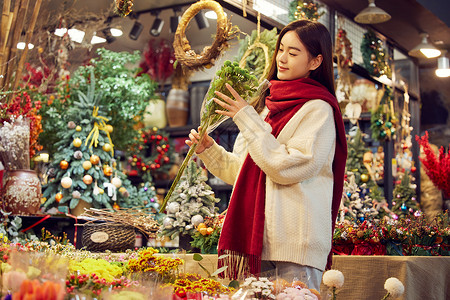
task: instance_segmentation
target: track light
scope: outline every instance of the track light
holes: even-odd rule
[[[442,56],[438,58],[438,67],[435,72],[436,76],[441,77],[450,77],[450,69],[449,58],[447,57],[446,56],[447,51],[443,51]]]
[[[159,12],[158,12],[154,14],[156,15],[156,17],[150,30],[150,34],[155,37],[160,35],[161,32],[164,25],[164,21],[163,20],[159,18]]]
[[[177,7],[173,9],[174,14],[175,15],[170,17],[170,31],[171,33],[175,33],[177,29],[179,23],[181,19],[181,16],[177,16],[179,15],[177,13],[181,11],[181,8]]]
[[[375,24],[385,22],[391,19],[391,16],[386,12],[380,8],[376,7],[375,2],[375,0],[368,0],[369,4],[368,7],[363,10],[354,18],[355,22],[365,24]]]
[[[109,44],[115,41],[116,39],[111,33],[109,26],[108,28],[102,30],[102,32],[108,44]]]
[[[205,16],[202,11],[200,11],[195,15],[195,19],[197,23],[198,27],[200,30],[209,27],[209,23],[207,18]]]
[[[133,40],[137,40],[142,31],[144,27],[141,23],[136,20],[129,34],[129,38]]]
[[[414,57],[421,58],[432,58],[437,57],[441,55],[441,51],[435,47],[435,46],[428,42],[428,34],[426,33],[421,33],[420,35],[422,39],[421,43],[408,52],[409,55]]]

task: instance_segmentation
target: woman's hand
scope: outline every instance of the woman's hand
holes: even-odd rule
[[[228,116],[232,119],[238,111],[249,104],[227,83],[226,82],[226,87],[231,93],[235,99],[234,100],[220,92],[216,91],[214,93],[222,99],[213,98],[214,101],[218,104],[225,109],[229,111],[217,110],[215,112],[222,115]]]
[[[200,144],[198,144],[195,152],[198,154],[202,153],[205,150],[209,148],[213,145],[214,141],[206,132]],[[200,139],[199,131],[200,133],[201,131],[201,127],[198,127],[198,132],[195,129],[192,129],[189,135],[190,140],[186,140],[185,143],[190,147],[195,143],[199,143]]]

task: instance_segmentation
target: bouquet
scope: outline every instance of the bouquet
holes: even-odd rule
[[[10,122],[4,121],[2,126],[0,126],[0,158],[3,163],[6,170],[10,170],[29,169],[30,165],[29,149],[30,131],[30,127],[29,120],[20,115],[18,118],[13,117]]]
[[[214,102],[215,91],[218,91],[230,97],[233,97],[226,87],[226,83],[230,84],[240,96],[248,101],[253,99],[267,87],[267,80],[262,83],[258,86],[258,80],[255,76],[250,74],[248,70],[240,68],[238,63],[227,60],[222,67],[216,74],[202,103],[200,122],[201,131],[199,132],[201,139],[200,144],[206,133],[210,133],[229,117],[215,113],[216,109],[225,109]],[[161,207],[160,212],[164,212],[166,205],[181,177],[188,163],[195,151],[198,144],[193,144],[190,149],[177,174],[165,198]]]

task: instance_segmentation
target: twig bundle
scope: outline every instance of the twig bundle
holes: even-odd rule
[[[141,232],[146,235],[147,238],[151,238],[156,237],[156,233],[159,229],[159,224],[154,219],[149,209],[145,208],[133,207],[135,208],[121,209],[113,211],[106,209],[98,209],[92,208],[84,210],[86,211],[79,217],[85,217],[92,218],[99,221],[103,221],[117,223],[134,227]],[[84,224],[89,224],[89,222]]]

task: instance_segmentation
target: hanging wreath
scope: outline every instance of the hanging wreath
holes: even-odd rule
[[[390,140],[395,135],[396,131],[396,127],[398,124],[398,119],[395,115],[393,106],[392,93],[392,88],[387,85],[384,89],[381,100],[376,108],[372,113],[371,118],[371,124],[372,138],[381,142],[386,140]]]
[[[168,172],[173,163],[173,146],[167,134],[155,127],[154,128],[144,131],[141,134],[140,142],[137,146],[138,154],[133,155],[128,159],[130,167],[129,174],[131,176],[140,176],[144,178],[145,181],[147,176],[155,177],[158,172]]]
[[[292,21],[298,20],[307,19],[314,21],[316,21],[325,13],[323,12],[318,13],[318,9],[322,6],[311,0],[295,0],[290,2],[289,9],[289,20]]]
[[[191,5],[183,14],[175,33],[173,45],[176,59],[185,68],[193,70],[199,70],[203,68],[209,68],[214,65],[215,61],[220,54],[224,50],[229,46],[227,42],[232,39],[239,30],[235,25],[234,28],[226,17],[222,7],[216,1],[208,0],[201,0]],[[200,54],[197,54],[191,47],[185,33],[187,26],[194,16],[203,9],[209,9],[214,11],[217,16],[217,31],[212,45],[204,48]]]
[[[133,0],[115,0],[115,13],[123,17],[127,16],[132,10],[133,2]]]
[[[346,31],[344,29],[340,28],[337,35],[335,49],[335,53],[337,60],[338,66],[342,68],[347,68],[352,66],[353,65],[352,56],[352,45],[349,39],[348,39]]]
[[[390,67],[388,63],[388,58],[384,49],[382,40],[377,37],[374,31],[370,30],[365,33],[360,47],[363,59],[364,66],[371,75],[379,77],[385,75],[389,78],[391,78],[391,71]]]

